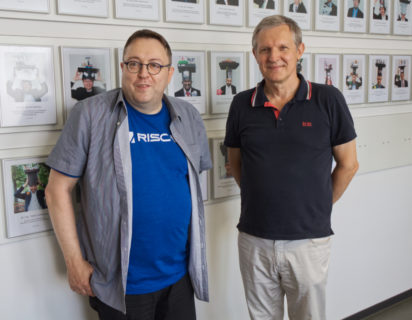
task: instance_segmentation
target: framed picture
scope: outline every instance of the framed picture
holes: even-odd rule
[[[12,46],[0,45],[0,67],[2,71],[0,74],[0,95],[1,127],[22,126],[52,124],[56,123],[56,107],[53,52],[52,47]]]
[[[208,172],[206,171],[202,171],[204,172],[201,172],[199,177],[200,179],[200,184],[202,195],[202,199],[203,201],[207,201],[208,199]]]
[[[67,117],[75,103],[84,99],[106,91],[112,89],[110,59],[110,49],[106,48],[74,48],[62,47],[61,51],[62,55],[63,71],[63,85],[64,91],[65,113]]]
[[[201,24],[204,23],[204,7],[203,0],[166,0],[166,21],[176,22],[193,23],[197,23]]]
[[[123,52],[124,48],[122,46],[121,48],[117,48],[117,64],[116,68],[117,72],[117,87],[119,87],[119,89],[122,85],[122,70],[120,66],[120,64],[123,60]]]
[[[115,0],[115,17],[118,18],[130,19],[141,20],[151,20],[156,21],[160,20],[159,7],[159,1],[147,0]]]
[[[390,34],[391,12],[391,0],[370,0],[370,8],[369,12],[370,20],[370,33],[385,34]]]
[[[302,74],[305,79],[311,81],[312,81],[312,61],[311,54],[309,53],[304,53],[297,63],[297,72]]]
[[[258,83],[262,81],[263,77],[260,71],[259,67],[255,58],[252,51],[248,53],[249,67],[249,73],[248,71],[249,77],[249,88],[251,88],[256,87]]]
[[[206,113],[206,83],[205,60],[205,52],[197,51],[173,51],[172,64],[175,69],[172,81],[169,83],[168,90],[169,95],[183,99],[189,102],[196,107],[200,114]]]
[[[227,149],[223,142],[225,140],[222,138],[218,138],[214,139],[211,139],[212,150],[213,156],[213,198],[216,199],[240,194],[240,189],[237,184],[230,171],[230,168],[228,160]]]
[[[303,30],[311,30],[311,24],[312,16],[311,5],[312,1],[308,0],[283,0],[283,5],[284,15],[292,19],[298,23],[299,27]]]
[[[264,18],[271,15],[278,14],[280,11],[279,6],[279,0],[248,0],[248,23],[250,27],[254,27]]]
[[[336,0],[316,0],[315,15],[315,30],[334,31],[340,31],[340,1]]]
[[[369,72],[368,95],[368,102],[381,102],[388,101],[389,76],[390,76],[389,55],[370,55],[369,58]]]
[[[210,24],[220,25],[224,25],[243,26],[243,13],[244,3],[243,5],[244,0],[209,0]]]
[[[212,114],[221,113],[227,113],[234,95],[239,92],[244,90],[244,52],[211,52],[211,61],[210,68],[211,80]]]
[[[412,15],[411,0],[394,0],[394,9],[393,22],[394,26],[393,33],[399,35],[412,35]]]
[[[18,0],[20,1],[12,0],[0,0],[0,10],[6,10],[21,11],[32,12],[49,13],[49,0],[39,0],[35,1],[31,0]]]
[[[332,54],[315,54],[315,68],[316,72],[315,77],[315,82],[335,86],[336,88],[340,88],[339,84],[340,80],[340,56]]]
[[[366,31],[366,10],[367,8],[365,0],[344,0],[344,32],[365,33]]]
[[[365,90],[366,60],[366,56],[359,54],[357,55],[343,55],[343,69],[342,76],[343,90],[343,94],[348,104],[359,104],[364,102],[365,98]]]
[[[78,15],[85,16],[108,17],[108,0],[89,0],[85,1],[73,0],[57,0],[58,14]]]
[[[411,56],[392,56],[392,95],[391,97],[392,101],[406,100],[410,100],[411,94],[410,95],[411,72]]]
[[[3,179],[5,202],[5,209],[7,225],[7,237],[10,238],[49,230],[53,229],[51,223],[48,213],[44,190],[47,184],[50,170],[45,164],[46,158],[39,158],[11,159],[5,159],[2,161],[3,171]]]

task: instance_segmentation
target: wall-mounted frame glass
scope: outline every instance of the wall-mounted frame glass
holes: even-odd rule
[[[366,12],[367,6],[367,2],[364,0],[344,0],[344,8],[343,12],[344,22],[344,32],[365,33],[366,31],[366,20],[367,16]]]
[[[343,65],[342,80],[343,94],[348,104],[358,104],[363,103],[365,99],[366,71],[366,56],[361,54],[353,54],[349,55],[343,55]]]
[[[279,14],[280,8],[279,0],[248,0],[248,24],[251,28],[255,26],[264,18],[271,15]]]
[[[203,0],[166,0],[165,4],[166,6],[165,10],[166,12],[166,21],[175,22],[193,23],[197,23],[201,24],[204,23],[204,5]]]
[[[311,30],[312,13],[311,8],[312,1],[308,0],[283,0],[283,5],[284,15],[296,21],[302,30]]]
[[[0,10],[24,11],[29,12],[49,13],[49,0],[35,0],[37,1],[29,0],[18,0],[20,1],[12,0],[0,0]]]
[[[57,0],[58,14],[77,15],[83,16],[104,17],[108,17],[108,0],[89,0],[85,1],[73,0]]]
[[[393,101],[406,100],[410,100],[411,94],[410,90],[411,76],[411,56],[392,56],[392,81],[391,100]]]
[[[156,21],[160,20],[159,5],[159,0],[115,0],[115,17],[118,18],[130,19],[141,20],[149,20]]]
[[[315,30],[332,31],[340,31],[340,19],[341,5],[340,1],[336,0],[316,0],[315,9]]]
[[[368,102],[381,102],[388,101],[389,84],[390,70],[390,61],[388,55],[369,55],[369,69],[368,98]]]
[[[339,89],[340,87],[340,55],[332,54],[315,54],[315,82],[333,86]]]
[[[243,26],[243,16],[244,0],[209,0],[209,20],[210,24],[222,25]]]

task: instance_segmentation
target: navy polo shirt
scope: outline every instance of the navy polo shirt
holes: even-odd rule
[[[331,178],[332,162],[332,147],[351,141],[356,137],[352,118],[343,96],[335,87],[308,82],[299,74],[300,84],[295,96],[278,113],[270,103],[264,93],[264,80],[256,88],[244,91],[235,96],[231,105],[227,122],[225,142],[226,147],[241,148],[241,213],[238,230],[258,237],[275,240],[292,240],[325,237],[333,234],[330,219],[332,207],[332,182]]]

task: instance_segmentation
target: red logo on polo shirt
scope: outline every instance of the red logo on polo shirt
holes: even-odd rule
[[[302,127],[312,127],[312,122],[303,121],[302,123]]]

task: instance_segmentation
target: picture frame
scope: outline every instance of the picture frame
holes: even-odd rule
[[[339,89],[340,87],[340,55],[334,54],[315,54],[315,82],[324,84],[331,85]]]
[[[64,105],[66,120],[73,107],[77,102],[89,97],[109,90],[113,88],[111,70],[111,54],[109,48],[87,48],[61,47],[61,52],[63,72]]]
[[[57,10],[58,14],[69,15],[73,15],[95,17],[108,17],[108,0],[90,0],[86,1],[70,0],[57,0]]]
[[[39,0],[35,1],[31,0],[21,0],[17,1],[13,0],[0,0],[0,10],[22,11],[27,12],[48,13],[50,12],[49,1],[50,0]]]
[[[390,66],[390,60],[389,55],[369,55],[369,67],[368,98],[368,102],[384,102],[388,101],[389,88]]]
[[[166,21],[171,22],[176,22],[193,23],[200,24],[204,23],[204,7],[203,0],[187,0],[187,2],[184,0],[165,0]]]
[[[0,45],[0,67],[3,71],[0,75],[0,93],[1,127],[10,127],[54,124],[57,122],[56,113],[56,100],[54,70],[53,51],[52,47],[21,46],[7,45]]]
[[[370,0],[369,15],[370,26],[369,27],[369,32],[373,34],[390,34],[390,27],[392,18],[391,11],[391,0]]]
[[[160,20],[159,1],[147,0],[115,0],[115,18],[126,19],[141,20],[158,21]]]
[[[365,86],[367,82],[366,79],[366,55],[360,54],[349,54],[347,55],[343,55],[342,89],[343,88],[342,92],[348,104],[359,104],[364,103],[365,99]]]
[[[343,21],[344,19],[344,32],[362,33],[366,33],[366,24],[367,14],[366,12],[367,8],[366,1],[358,0],[344,0]]]
[[[311,53],[304,53],[301,58],[302,59],[299,59],[297,66],[297,72],[302,74],[306,81],[307,80],[312,81],[312,57]]]
[[[315,29],[325,31],[340,31],[340,17],[341,5],[340,1],[336,0],[316,0],[315,9]]]
[[[206,114],[206,99],[207,95],[206,86],[207,77],[205,65],[205,57],[206,55],[204,51],[179,51],[173,51],[172,60],[172,64],[174,68],[174,74],[172,79],[168,86],[168,94],[170,95],[187,101],[197,108],[200,114]]]
[[[410,100],[411,96],[410,88],[411,80],[411,56],[407,56],[393,55],[392,58],[392,73],[391,82],[392,86],[391,91],[391,100],[393,101]]]
[[[33,158],[2,159],[3,177],[3,185],[4,189],[7,238],[11,238],[41,232],[51,230],[52,227],[45,199],[44,190],[47,184],[50,170],[45,163],[47,157],[31,157]]]
[[[213,158],[213,189],[213,198],[218,199],[231,196],[240,195],[240,189],[237,184],[230,172],[230,168],[228,164],[227,153],[227,149],[223,142],[225,140],[222,138],[212,138],[211,142]]]
[[[257,86],[257,84],[263,80],[263,76],[260,71],[259,66],[257,62],[253,53],[254,52],[249,52],[248,54],[249,70],[248,75],[249,73],[249,88],[253,88]]]
[[[254,27],[264,18],[268,16],[280,13],[280,0],[248,0],[248,27]]]
[[[396,35],[412,35],[412,3],[405,0],[394,0],[394,4],[393,27],[393,33]]]
[[[239,92],[245,90],[244,81],[244,52],[210,52],[210,65],[211,83],[210,87],[211,95],[212,107],[211,114],[227,113],[234,95]]]
[[[296,21],[299,26],[302,30],[311,30],[312,10],[311,6],[312,2],[311,0],[283,0],[283,11],[284,15]]]
[[[212,25],[218,25],[239,26],[243,26],[244,22],[243,20],[243,16],[244,0],[209,0],[209,23]]]

